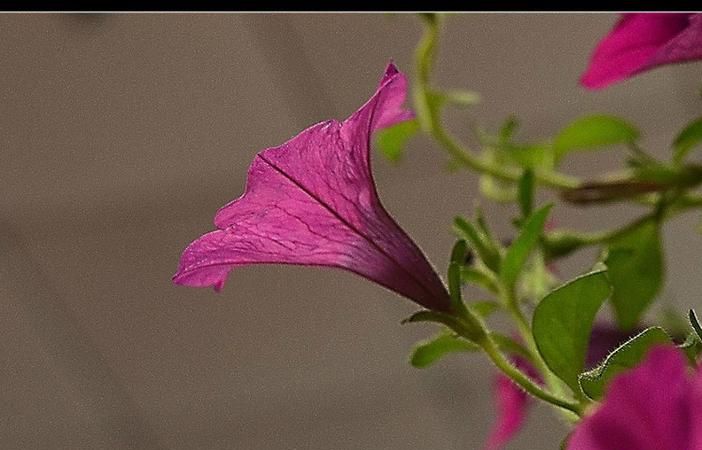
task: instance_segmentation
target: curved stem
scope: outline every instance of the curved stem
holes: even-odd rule
[[[558,395],[563,395],[563,386],[547,365],[540,353],[538,349],[535,341],[527,318],[520,307],[513,292],[502,290],[500,293],[503,303],[515,321],[520,335],[531,355],[531,359],[536,369],[542,376],[549,389]],[[581,403],[585,400],[580,398]]]
[[[439,37],[441,18],[437,17],[427,21],[424,34],[415,52],[416,79],[413,87],[414,105],[418,120],[423,131],[430,135],[459,163],[465,167],[487,175],[506,181],[518,181],[522,173],[520,169],[508,167],[487,161],[474,154],[471,150],[456,139],[442,126],[437,105],[432,105],[429,98],[432,94],[429,81],[432,70]],[[578,179],[567,175],[553,172],[539,172],[535,174],[536,180],[544,186],[560,189],[575,188],[581,184]]]
[[[580,418],[583,413],[583,408],[578,402],[574,402],[560,397],[549,392],[540,387],[517,368],[500,352],[497,346],[488,335],[483,341],[479,343],[493,363],[507,376],[528,393],[537,398],[576,414]]]
[[[484,174],[490,175],[501,180],[517,182],[521,178],[522,171],[520,170],[489,162],[480,158],[460,143],[441,125],[439,120],[432,120],[429,132],[435,139],[456,161],[468,168]],[[545,186],[560,189],[569,189],[578,187],[581,183],[576,178],[563,174],[552,172],[535,172],[535,177],[538,182]]]

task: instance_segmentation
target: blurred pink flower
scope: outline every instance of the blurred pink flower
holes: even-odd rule
[[[521,428],[525,420],[531,400],[526,392],[501,373],[495,376],[493,394],[497,412],[497,417],[486,443],[484,450],[501,450],[516,435]],[[538,374],[527,360],[520,357],[512,358],[513,363],[535,381],[542,382]]]
[[[684,62],[702,58],[702,17],[698,14],[666,13],[631,13],[623,15],[611,31],[598,45],[594,51],[588,68],[581,78],[581,84],[590,89],[600,89],[661,65]]]
[[[333,267],[351,271],[402,295],[429,309],[447,311],[451,308],[449,296],[442,282],[419,248],[387,213],[378,197],[370,166],[370,150],[371,134],[376,130],[393,125],[413,117],[412,112],[402,107],[407,91],[407,78],[391,63],[387,68],[374,95],[357,111],[343,122],[329,120],[312,126],[280,146],[266,149],[257,154],[249,169],[245,193],[219,210],[215,217],[216,230],[202,236],[189,245],[182,254],[174,283],[199,287],[212,286],[219,291],[233,268],[244,265],[267,263]]]
[[[568,450],[702,450],[702,370],[693,375],[687,373],[686,361],[682,353],[671,345],[652,349],[644,362],[637,367],[620,375],[613,380],[601,405],[578,425],[569,441]]]

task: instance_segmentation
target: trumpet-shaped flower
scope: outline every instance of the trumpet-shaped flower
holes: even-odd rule
[[[698,370],[696,374],[688,374],[685,358],[680,351],[670,345],[653,349],[641,365],[616,377],[609,386],[603,403],[579,424],[569,441],[568,450],[621,450],[625,449],[648,450],[702,450],[702,371]]]
[[[407,80],[391,62],[387,68],[374,95],[357,111],[344,121],[330,120],[313,125],[282,145],[264,150],[256,155],[250,167],[244,195],[218,210],[214,221],[217,229],[200,237],[184,249],[174,281],[178,284],[201,287],[210,286],[220,290],[232,269],[243,265],[267,263],[333,267],[351,271],[402,295],[429,309],[444,311],[450,310],[450,299],[443,284],[421,251],[385,210],[377,194],[370,163],[370,145],[373,132],[411,118],[413,113],[403,108],[407,90]]]
[[[702,16],[698,14],[666,13],[632,13],[623,15],[607,36],[600,42],[593,53],[589,66],[581,79],[581,84],[590,89],[599,89],[661,65],[685,62],[702,58]]]

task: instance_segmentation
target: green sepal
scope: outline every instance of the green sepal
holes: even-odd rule
[[[401,322],[401,324],[423,322],[431,322],[443,324],[448,327],[460,336],[476,343],[481,342],[486,336],[486,332],[485,327],[481,320],[470,311],[460,317],[455,315],[436,311],[423,310],[415,313]]]
[[[433,364],[446,355],[459,352],[473,352],[477,351],[481,348],[474,343],[466,340],[452,333],[441,332],[439,335],[424,341],[418,342],[412,351],[410,359],[411,365],[417,368],[424,368]]]

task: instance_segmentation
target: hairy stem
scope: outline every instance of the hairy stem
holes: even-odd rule
[[[583,413],[583,408],[580,403],[568,400],[547,391],[533,381],[508,360],[489,336],[486,336],[479,344],[484,350],[492,362],[506,375],[529,394],[541,400],[571,412],[581,417]]]

